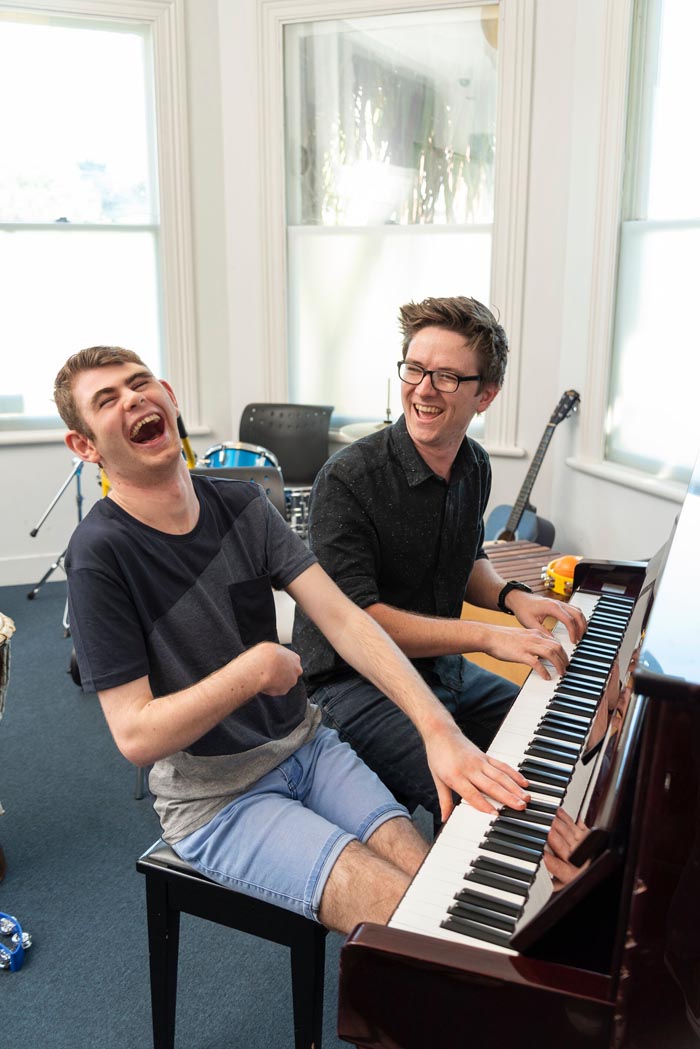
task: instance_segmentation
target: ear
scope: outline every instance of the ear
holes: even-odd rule
[[[165,380],[161,379],[159,381],[164,388],[168,394],[174,405],[179,415],[179,409],[175,395],[173,390],[169,383]]]
[[[477,412],[480,414],[484,412],[490,405],[498,394],[500,388],[495,384],[491,383],[489,384],[484,384],[480,392],[477,408]]]
[[[64,439],[67,446],[72,452],[84,461],[88,462],[99,463],[101,457],[92,441],[77,431],[71,430],[65,435]]]

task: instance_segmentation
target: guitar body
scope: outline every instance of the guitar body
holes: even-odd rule
[[[555,530],[551,522],[537,516],[535,508],[529,501],[529,497],[546,451],[556,426],[577,409],[581,396],[574,390],[565,391],[550,418],[517,498],[513,506],[499,505],[490,514],[485,523],[485,539],[489,541],[498,540],[512,541],[517,539],[536,542],[541,545],[551,547],[554,540]]]
[[[525,540],[537,543],[541,545],[551,547],[554,541],[555,529],[552,523],[531,511],[525,510],[514,532],[508,530],[507,525],[514,507],[504,504],[496,507],[489,515],[485,523],[485,537],[486,541],[503,540],[509,541],[520,540]]]

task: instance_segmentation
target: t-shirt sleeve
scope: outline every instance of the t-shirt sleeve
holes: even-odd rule
[[[102,691],[148,675],[148,663],[142,628],[129,593],[120,578],[107,563],[93,564],[71,568],[68,573],[69,623],[84,692]]]
[[[291,528],[265,494],[264,503],[266,514],[267,533],[266,540],[266,555],[271,583],[275,589],[280,590],[286,587],[306,569],[317,562],[316,556],[296,533]]]
[[[322,468],[314,484],[310,508],[309,525],[310,544],[321,565],[345,594],[362,609],[380,601],[378,583],[380,573],[381,555],[377,532],[370,515],[372,509],[362,503],[356,486],[352,485],[350,477],[345,474],[341,464],[331,462]]]

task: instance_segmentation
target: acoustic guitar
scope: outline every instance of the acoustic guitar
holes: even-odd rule
[[[563,394],[550,418],[514,505],[498,505],[489,515],[485,524],[485,539],[506,541],[527,540],[551,547],[554,540],[555,530],[553,524],[536,514],[536,508],[530,504],[529,499],[533,486],[556,426],[570,415],[577,410],[581,398],[576,390],[567,390]]]

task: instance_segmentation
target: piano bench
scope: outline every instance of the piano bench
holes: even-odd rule
[[[203,876],[159,839],[137,860],[136,869],[145,875],[148,930],[152,1020],[154,1049],[174,1049],[180,914],[187,913],[289,947],[291,951],[292,991],[294,1022],[294,1049],[317,1049],[321,1048],[326,928],[321,925],[292,912],[225,887]]]

